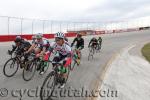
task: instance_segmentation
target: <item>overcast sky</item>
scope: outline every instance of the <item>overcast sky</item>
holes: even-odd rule
[[[54,20],[60,20],[79,21],[107,21],[120,20],[124,20],[141,17],[150,16],[150,0],[0,0],[0,16],[11,16],[29,18],[43,19]]]

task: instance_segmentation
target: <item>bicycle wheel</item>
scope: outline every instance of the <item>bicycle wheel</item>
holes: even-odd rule
[[[4,64],[3,71],[4,75],[8,77],[11,77],[15,75],[19,67],[19,65],[16,59],[15,58],[11,58]],[[7,70],[8,67],[8,72]],[[10,75],[9,73],[10,71]]]
[[[23,70],[23,78],[25,81],[29,81],[34,77],[36,69],[36,65],[35,62],[27,62],[25,68]]]
[[[43,83],[41,87],[40,94],[40,99],[43,100],[52,100],[53,96],[54,98],[53,93],[55,89],[56,83],[56,79],[54,78],[56,78],[54,74],[54,71],[52,71],[52,72],[48,74]]]

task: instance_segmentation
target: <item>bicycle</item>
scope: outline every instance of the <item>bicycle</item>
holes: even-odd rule
[[[52,66],[54,63],[55,67],[54,65],[53,67],[53,71],[50,72],[45,79],[42,85],[40,92],[40,96],[41,100],[51,100],[53,96],[53,94],[56,89],[56,88],[60,88],[58,87],[61,83],[62,85],[63,79],[62,74],[59,69],[60,68],[63,66],[63,62],[61,61],[62,62],[58,62],[48,61],[52,63]],[[67,68],[68,72],[67,70],[67,77],[65,81],[66,83],[67,81],[69,76],[70,70],[69,69],[69,65]],[[48,91],[45,91],[46,90]],[[45,93],[46,92],[48,93]]]
[[[43,69],[45,74],[48,69],[49,65],[49,63],[43,60],[43,57],[36,58],[34,53],[31,53],[29,57],[28,55],[28,62],[27,60],[24,70],[23,68],[23,72],[22,76],[23,74],[23,79],[26,81],[30,81],[34,76],[36,71],[40,71],[41,73],[41,69],[42,71]]]
[[[91,59],[95,58],[94,57],[95,52],[96,48],[95,46],[89,46],[89,50],[88,61]]]
[[[24,53],[20,53],[22,52],[19,50],[15,50],[14,53],[8,55],[11,55],[11,58],[6,61],[3,68],[3,72],[5,76],[10,77],[14,76],[18,70],[19,67],[23,68],[22,67],[22,63],[23,63],[25,58],[24,57]],[[8,74],[6,69],[9,68],[8,72],[9,71],[13,73],[9,74]]]

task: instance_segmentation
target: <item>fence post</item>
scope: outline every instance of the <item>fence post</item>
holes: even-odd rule
[[[61,26],[62,22],[60,22],[60,29],[59,29],[61,33]]]
[[[23,18],[21,18],[21,36],[22,34],[22,26]]]
[[[32,36],[33,34],[34,30],[33,32],[34,28],[34,18],[32,21]]]
[[[9,34],[9,30],[10,18],[8,16],[8,28],[7,32],[8,30],[8,36]]]
[[[68,33],[68,22],[66,22],[67,24],[67,29],[66,27]]]
[[[53,26],[52,28],[53,22],[52,20],[51,23],[51,35],[53,30],[52,31]]]
[[[44,26],[45,28],[45,20],[43,20],[43,35],[45,31]]]

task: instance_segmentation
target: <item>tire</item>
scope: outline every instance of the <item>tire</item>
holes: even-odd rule
[[[11,77],[15,75],[18,70],[19,66],[19,64],[18,64],[16,59],[15,58],[11,58],[4,64],[3,71],[4,75],[8,77]],[[17,65],[16,68],[15,68],[13,73],[9,75],[6,70],[6,68],[10,68],[8,67],[13,68],[14,68],[16,62]],[[9,65],[11,66],[7,66],[9,63],[10,62],[12,61],[13,62]],[[10,69],[9,70],[10,72]]]
[[[40,94],[40,99],[43,100],[52,100],[52,98],[51,98],[55,89],[55,81],[54,71],[52,71],[52,72],[48,74],[43,83],[41,87]],[[51,81],[53,83],[49,85],[51,86],[49,87],[46,83],[48,82],[48,85]],[[52,92],[50,93],[44,93],[46,92]],[[54,79],[52,79],[53,77]],[[46,89],[45,87],[46,85]],[[49,88],[49,89],[48,90],[48,88]],[[45,92],[45,90],[46,90],[46,91]],[[50,94],[50,95],[49,96],[49,94]]]
[[[29,64],[26,64],[25,68],[23,70],[23,78],[25,81],[29,81],[34,77],[36,70],[36,66],[35,62],[26,62]],[[27,77],[29,74],[29,72],[31,72],[31,76]]]

